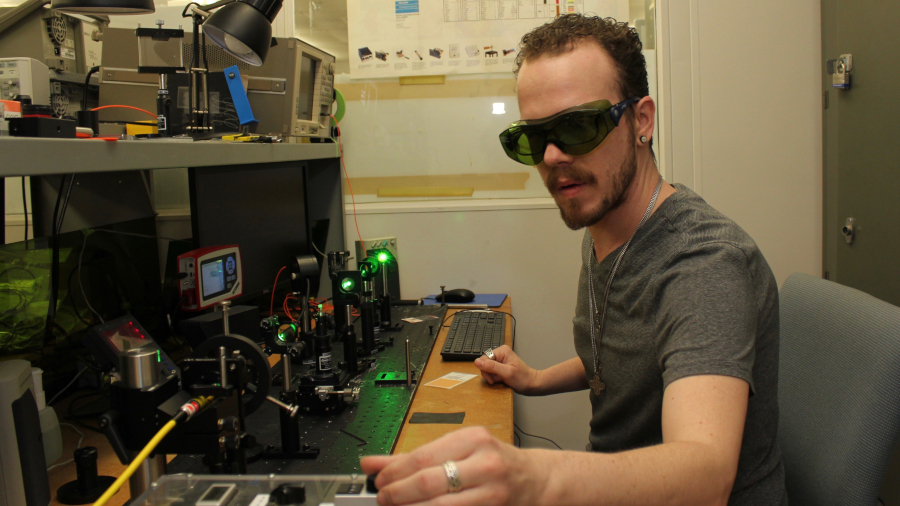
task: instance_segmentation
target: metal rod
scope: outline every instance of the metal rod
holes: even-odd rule
[[[283,382],[283,390],[286,392],[292,390],[292,381],[291,360],[289,354],[286,353],[281,355],[282,368]]]
[[[295,406],[284,403],[273,397],[267,395],[267,400],[275,404],[290,413],[292,417],[299,411],[299,406]]]
[[[406,359],[406,364],[407,386],[408,388],[412,388],[411,366],[410,357],[410,346],[409,339],[406,339],[405,343]]]
[[[223,323],[223,327],[224,335],[230,335],[230,324],[229,317],[230,301],[221,301],[220,304],[222,308],[223,316],[222,314]]]
[[[388,288],[388,282],[387,263],[383,263],[381,267],[382,271],[382,280],[383,288],[382,295],[386,295],[389,293]]]
[[[225,347],[220,347],[219,350],[220,381],[222,388],[228,388],[227,381],[227,351]]]

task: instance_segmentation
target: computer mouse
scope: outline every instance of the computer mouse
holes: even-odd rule
[[[472,302],[475,297],[475,293],[467,289],[455,289],[444,292],[444,301],[448,303],[465,303]],[[437,294],[436,299],[440,304],[442,296],[442,294]]]

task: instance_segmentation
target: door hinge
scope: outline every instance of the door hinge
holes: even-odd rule
[[[823,109],[826,110],[829,108],[829,90],[824,90],[823,93]]]

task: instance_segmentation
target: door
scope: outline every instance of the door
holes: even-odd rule
[[[823,85],[824,185],[824,273],[826,278],[863,291],[894,305],[900,305],[900,92],[900,31],[896,30],[896,22],[900,17],[900,2],[877,0],[822,0]],[[885,506],[900,506],[900,447],[897,448],[887,473],[880,496]],[[827,75],[825,61],[838,58],[844,54],[851,54],[850,89],[839,90],[832,87],[832,76]],[[843,231],[848,218],[853,218],[852,242],[848,242]]]
[[[900,2],[879,0],[822,0],[824,112],[824,265],[826,278],[863,291],[900,307],[900,92],[900,32],[896,27],[900,14]],[[839,90],[832,87],[832,76],[826,74],[824,60],[838,59],[842,54],[851,54],[850,89]],[[853,218],[851,241],[847,241],[843,230],[849,218]]]

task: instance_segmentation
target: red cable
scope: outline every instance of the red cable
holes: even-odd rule
[[[337,137],[339,142],[339,148],[341,164],[348,184],[348,188],[350,192],[353,208],[354,220],[358,235],[361,244],[364,243],[361,236],[358,225],[355,203],[355,199],[347,170],[344,163],[342,144],[339,128],[338,126],[338,133]],[[339,124],[333,115],[329,115],[335,122],[336,127]]]
[[[273,284],[272,295],[270,305],[270,316],[274,315],[274,301],[275,291],[280,273],[287,267],[285,266],[280,269],[277,274],[275,279],[275,283]]]
[[[158,119],[157,115],[146,110],[136,107],[124,105],[106,105],[108,106],[103,106],[92,109],[92,111],[97,111],[110,108],[123,108],[135,110],[145,113],[151,116],[155,119]]]

